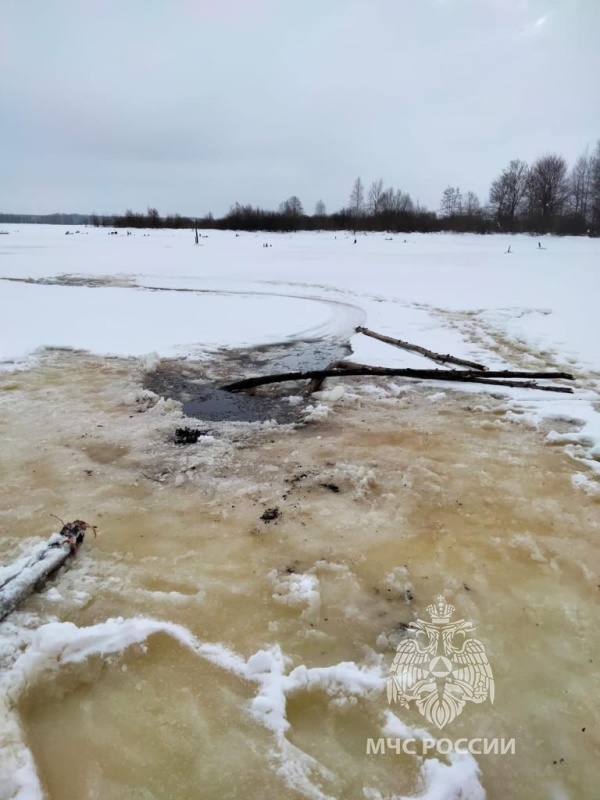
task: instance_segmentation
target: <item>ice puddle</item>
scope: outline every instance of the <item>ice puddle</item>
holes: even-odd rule
[[[197,656],[253,685],[255,694],[247,706],[247,712],[272,735],[272,746],[265,755],[288,787],[317,800],[331,797],[321,785],[334,777],[330,770],[316,759],[291,743],[285,736],[290,727],[286,712],[288,700],[299,693],[320,692],[330,699],[329,711],[356,702],[358,698],[373,698],[380,694],[386,682],[381,657],[374,657],[370,666],[345,661],[331,666],[307,668],[304,664],[291,670],[289,661],[278,646],[258,651],[246,659],[219,643],[201,643],[183,626],[154,619],[140,617],[132,619],[118,618],[81,628],[69,622],[52,622],[41,626],[28,637],[27,647],[2,678],[0,704],[2,760],[0,767],[0,794],[2,798],[43,799],[44,793],[32,755],[24,740],[19,718],[15,711],[21,697],[41,683],[61,680],[59,672],[67,672],[71,691],[78,682],[84,683],[98,679],[98,667],[90,669],[88,662],[99,657],[105,665],[119,669],[117,657],[136,644],[146,649],[149,638],[158,633],[165,634]],[[455,754],[446,765],[434,758],[421,765],[419,797],[429,799],[467,796],[474,799],[486,796],[479,781],[479,770],[475,759],[469,754]],[[409,729],[391,711],[382,714],[381,735],[423,738],[430,735],[425,731]],[[61,728],[57,733],[63,743],[65,760],[77,757],[78,739],[71,740],[70,732]],[[364,796],[374,800],[383,796],[376,788],[364,786]],[[202,788],[203,796],[212,796],[209,788]]]

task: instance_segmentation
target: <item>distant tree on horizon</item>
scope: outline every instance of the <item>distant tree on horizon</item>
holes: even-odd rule
[[[383,210],[384,194],[385,196],[384,187],[384,183],[382,178],[380,178],[373,182],[369,190],[367,208],[368,212],[372,215],[376,215]]]
[[[588,220],[589,216],[589,205],[592,183],[593,158],[589,156],[588,148],[576,161],[569,175],[569,181],[571,208],[573,214],[580,216],[585,224]]]
[[[161,227],[161,218],[159,213],[156,208],[149,207],[147,211],[147,217],[148,227],[152,228],[156,228]]]
[[[440,211],[444,217],[452,217],[460,214],[462,210],[462,196],[459,186],[455,187],[448,185],[442,194],[442,198],[440,204]]]
[[[547,154],[537,159],[529,171],[526,194],[528,200],[530,214],[534,217],[540,218],[546,228],[553,218],[563,211],[569,196],[569,183],[567,179],[568,166],[566,161],[562,156],[555,154]]]
[[[478,197],[474,192],[470,190],[466,193],[462,209],[463,214],[467,216],[478,216],[482,211],[481,204]]]
[[[600,140],[598,140],[594,153],[591,159],[590,176],[590,204],[592,220],[600,232]]]
[[[493,181],[490,190],[490,204],[495,214],[496,219],[501,225],[505,226],[510,230],[514,230],[516,216],[522,210],[528,184],[529,168],[526,163],[518,159],[510,160],[508,167],[504,169],[500,176]]]
[[[281,203],[279,207],[279,213],[285,216],[296,217],[303,216],[304,212],[302,204],[300,200],[297,196],[294,195]]]
[[[357,177],[353,184],[350,196],[349,209],[350,214],[355,217],[359,217],[365,211],[365,205],[364,186],[360,177]]]

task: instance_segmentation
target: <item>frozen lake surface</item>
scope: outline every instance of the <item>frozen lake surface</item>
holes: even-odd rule
[[[396,235],[297,234],[281,236],[210,231],[197,247],[189,231],[126,232],[20,225],[0,238],[0,382],[1,564],[24,555],[52,532],[51,513],[100,525],[99,538],[87,542],[69,569],[0,625],[0,800],[148,797],[347,798],[351,800],[448,800],[581,798],[598,784],[599,718],[590,698],[597,692],[600,499],[598,304],[600,240],[518,236]],[[197,387],[342,358],[373,365],[431,367],[432,362],[353,332],[358,325],[499,369],[565,370],[574,374],[574,395],[396,379],[335,379],[311,397],[289,384],[258,391],[255,400],[289,410],[288,424],[191,420],[181,414]],[[442,733],[431,730],[416,709],[390,708],[385,699],[386,674],[405,630],[441,592],[478,629],[496,676],[496,703],[473,706]],[[367,755],[369,737],[515,737],[516,755]],[[184,424],[204,429],[196,445],[176,445],[175,430]]]

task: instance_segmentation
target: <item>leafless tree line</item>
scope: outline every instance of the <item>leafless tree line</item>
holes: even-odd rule
[[[559,233],[600,233],[600,140],[591,154],[587,148],[570,170],[565,159],[558,154],[545,154],[530,165],[518,159],[512,160],[491,185],[488,205],[483,205],[473,191],[462,192],[459,186],[447,186],[442,193],[438,217],[442,227],[455,230],[551,231]],[[347,212],[355,220],[401,212],[409,215],[417,209],[409,195],[384,186],[382,178],[373,182],[368,191],[359,176],[352,185]]]
[[[490,191],[490,210],[499,227],[508,230],[514,230],[524,226],[550,230],[579,233],[594,230],[600,233],[600,140],[591,155],[588,148],[577,160],[570,170],[565,159],[558,154],[547,154],[538,158],[531,166],[520,160],[513,160],[493,182]]]
[[[312,215],[306,213],[300,198],[293,194],[274,211],[235,203],[224,217],[216,219],[210,213],[201,218],[183,217],[177,214],[161,217],[156,208],[149,208],[145,214],[128,210],[121,216],[52,215],[43,217],[27,215],[0,215],[0,222],[58,222],[75,221],[107,226],[126,227],[211,228],[280,231],[306,230],[423,231],[453,230],[485,233],[495,231],[521,231],[600,235],[600,140],[593,150],[586,149],[570,169],[565,159],[559,154],[544,154],[530,165],[519,159],[513,159],[491,183],[488,203],[484,205],[473,191],[462,192],[459,186],[447,186],[443,191],[438,212],[433,212],[414,202],[408,193],[384,184],[383,177],[373,181],[368,189],[359,176],[353,181],[347,207],[328,215],[324,200],[318,200]]]
[[[415,206],[409,194],[391,187],[385,188],[382,177],[373,182],[367,194],[365,194],[365,187],[359,176],[353,185],[350,197],[349,210],[352,215],[357,216],[368,214],[374,216],[388,212],[411,212],[415,211]]]

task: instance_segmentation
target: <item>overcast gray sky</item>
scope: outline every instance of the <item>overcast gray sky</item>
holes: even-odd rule
[[[310,214],[321,197],[331,212],[346,204],[353,179],[359,174],[367,184],[379,177],[435,209],[447,183],[476,191],[485,202],[490,181],[512,157],[530,160],[546,152],[561,152],[571,162],[600,136],[600,0],[93,0],[0,0],[0,211],[37,213],[72,211],[108,213],[156,206],[161,213],[223,214],[235,200],[270,207],[296,193]]]

